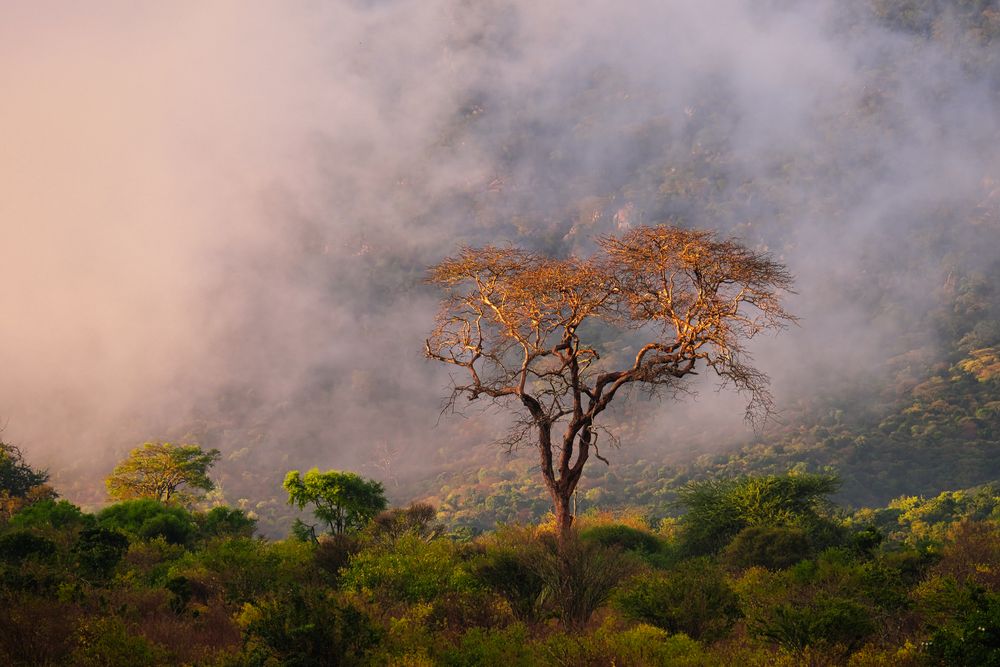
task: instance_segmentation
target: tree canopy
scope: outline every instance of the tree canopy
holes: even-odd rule
[[[283,486],[289,495],[288,502],[302,510],[306,505],[313,505],[316,518],[325,523],[330,533],[338,535],[362,528],[388,506],[383,486],[380,482],[365,479],[354,473],[331,470],[323,473],[314,467],[303,475],[296,469],[287,473]]]
[[[734,240],[719,240],[712,232],[664,226],[638,228],[596,240],[600,251],[588,258],[553,258],[516,248],[465,248],[431,268],[429,280],[447,292],[435,326],[424,347],[427,357],[462,368],[466,376],[455,379],[450,400],[488,398],[522,413],[506,442],[513,447],[534,436],[546,487],[552,497],[558,524],[564,533],[572,522],[568,503],[591,453],[600,458],[596,443],[602,427],[598,419],[622,389],[635,384],[652,392],[673,394],[685,390],[684,378],[707,366],[727,385],[748,394],[747,416],[752,420],[765,418],[772,406],[767,376],[750,364],[744,343],[767,329],[779,329],[796,319],[782,307],[781,297],[792,289],[792,277],[781,263]],[[619,331],[630,353],[626,356],[599,343],[609,337],[597,335],[611,326]],[[552,437],[555,426],[562,426],[561,436]]]
[[[124,500],[145,498],[165,502],[189,503],[197,499],[200,491],[211,491],[215,485],[208,476],[208,471],[222,456],[216,448],[206,451],[196,444],[175,444],[164,442],[148,442],[132,451],[126,459],[118,464],[106,480],[106,485],[109,495],[116,500]]]
[[[25,462],[23,455],[17,446],[0,442],[0,494],[22,498],[28,495],[29,491],[35,487],[46,483],[49,477],[47,471],[34,469]]]

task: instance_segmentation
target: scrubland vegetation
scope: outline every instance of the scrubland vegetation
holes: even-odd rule
[[[682,514],[653,524],[641,512],[583,514],[562,540],[552,520],[535,525],[505,525],[472,539],[451,533],[431,506],[419,503],[372,513],[356,509],[380,504],[381,486],[352,475],[309,473],[318,500],[313,509],[329,530],[296,531],[283,541],[256,537],[254,519],[239,509],[198,507],[147,497],[124,500],[91,514],[58,497],[13,446],[3,445],[2,467],[6,510],[0,532],[0,661],[13,665],[804,665],[990,665],[1000,658],[1000,488],[986,487],[929,498],[903,497],[886,507],[845,513],[827,500],[839,483],[831,476],[796,474],[732,478],[686,484],[680,492]],[[289,474],[289,501],[299,503],[301,476]]]

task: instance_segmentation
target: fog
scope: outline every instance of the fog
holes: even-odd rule
[[[802,325],[754,346],[757,364],[771,375],[779,408],[794,413],[797,402],[876,382],[887,357],[917,347],[933,357],[938,342],[925,317],[947,277],[942,257],[951,251],[971,265],[992,259],[982,235],[996,232],[999,63],[956,16],[945,12],[924,30],[903,31],[879,19],[879,3],[592,1],[345,0],[333,3],[215,2],[6,3],[0,9],[0,297],[0,420],[3,440],[17,444],[72,500],[101,501],[100,479],[124,453],[144,440],[191,439],[222,449],[232,486],[277,477],[290,468],[354,468],[378,477],[431,475],[465,448],[497,438],[506,420],[503,414],[438,415],[448,371],[422,359],[422,344],[435,312],[435,294],[420,282],[426,267],[465,243],[516,243],[559,254],[590,252],[592,236],[636,224],[670,221],[732,233],[786,262],[798,279],[791,305]],[[628,446],[680,450],[731,445],[757,436],[743,424],[741,397],[714,393],[708,377],[697,399],[651,406]],[[944,226],[950,246],[928,255],[928,230]]]

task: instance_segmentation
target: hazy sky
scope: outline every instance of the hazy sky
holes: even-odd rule
[[[141,440],[174,437],[208,422],[226,453],[252,447],[255,465],[345,467],[370,463],[372,447],[389,447],[418,460],[450,443],[486,441],[501,418],[436,419],[447,374],[421,358],[421,343],[434,311],[433,295],[418,284],[424,267],[464,243],[517,241],[555,252],[587,252],[591,235],[611,231],[623,220],[653,223],[669,215],[685,224],[736,231],[754,246],[768,247],[797,273],[802,327],[757,350],[781,400],[861,375],[908,335],[935,345],[929,331],[902,330],[880,295],[919,314],[943,280],[937,259],[924,258],[911,241],[930,220],[997,203],[997,54],[976,47],[956,18],[934,23],[935,38],[888,29],[862,3],[786,2],[368,0],[334,2],[29,2],[0,6],[0,290],[0,413],[6,438],[68,480],[72,469],[101,470]],[[670,440],[678,414],[713,415],[713,423],[742,435],[740,399],[716,401],[710,392],[699,403],[661,410],[648,437]],[[875,255],[894,265],[867,291],[859,288]]]

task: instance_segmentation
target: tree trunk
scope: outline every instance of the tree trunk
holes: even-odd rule
[[[564,541],[570,534],[574,517],[571,511],[570,502],[571,504],[572,490],[556,488],[549,489],[553,499],[557,531],[560,542]]]
[[[553,462],[553,451],[551,437],[551,423],[539,419],[536,423],[538,431],[538,448],[540,456],[540,466],[545,484],[553,501],[553,506],[556,522],[557,535],[560,542],[564,541],[570,532],[573,520],[570,503],[575,483],[570,483],[563,470],[561,475],[557,480]]]

